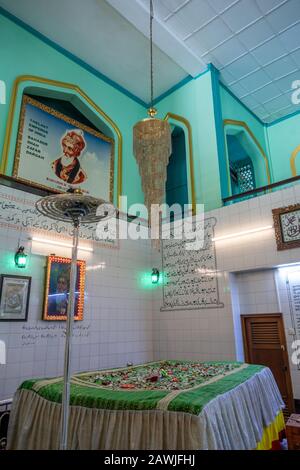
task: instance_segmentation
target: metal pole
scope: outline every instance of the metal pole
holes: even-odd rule
[[[74,221],[73,241],[72,258],[70,276],[70,284],[68,306],[67,311],[66,334],[64,361],[64,385],[62,399],[61,427],[60,442],[60,450],[67,450],[68,438],[69,411],[70,393],[70,388],[71,370],[70,366],[71,358],[71,354],[72,334],[74,317],[75,295],[76,284],[77,262],[78,241],[79,229],[79,221]]]

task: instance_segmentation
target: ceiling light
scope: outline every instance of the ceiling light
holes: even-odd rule
[[[73,247],[74,246],[70,243],[68,243],[60,242],[48,239],[44,239],[35,237],[32,237],[32,241],[33,241],[50,245],[52,245],[70,248],[72,249]],[[78,249],[82,251],[92,252],[94,251],[93,248],[87,247],[80,245],[79,244]]]
[[[255,233],[271,229],[273,228],[273,225],[269,225],[267,226],[260,227],[253,229],[252,229],[245,231],[233,233],[226,235],[212,238],[213,243],[214,242],[222,240],[234,238],[238,237]]]

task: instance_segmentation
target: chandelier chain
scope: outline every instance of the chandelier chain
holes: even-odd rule
[[[154,87],[154,82],[153,63],[153,23],[154,13],[153,4],[153,0],[150,0],[150,72],[151,92],[151,108],[153,108]]]
[[[167,167],[171,153],[171,132],[170,125],[167,120],[156,118],[157,111],[154,107],[154,83],[153,38],[153,30],[154,10],[153,6],[154,0],[149,0],[150,32],[150,74],[151,96],[150,107],[148,110],[148,118],[143,119],[135,124],[133,131],[133,150],[139,169],[144,196],[145,204],[148,210],[148,214],[151,214],[152,205],[160,205],[164,201],[167,176]],[[152,233],[152,246],[159,249],[160,245],[159,235],[161,222],[157,220],[152,223],[151,229]]]

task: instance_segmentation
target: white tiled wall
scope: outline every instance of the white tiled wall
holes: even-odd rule
[[[151,271],[152,266],[150,244],[146,241],[120,240],[120,249],[103,248],[93,242],[94,253],[80,253],[80,257],[86,259],[87,266],[84,317],[83,322],[75,322],[75,335],[72,353],[72,370],[78,371],[120,366],[126,366],[127,362],[140,363],[153,360],[152,327],[152,302],[153,290],[145,288],[142,282],[143,276]],[[28,318],[27,322],[0,322],[0,340],[5,340],[7,347],[7,365],[0,365],[0,400],[11,397],[19,384],[26,378],[42,376],[54,376],[62,373],[64,350],[63,322],[41,321],[43,302],[46,255],[55,252],[60,255],[70,256],[70,250],[45,246],[37,250],[28,238],[30,233],[0,227],[0,273],[32,276],[31,292]],[[25,246],[25,250],[29,255],[28,267],[24,271],[14,266],[14,253],[20,244]],[[46,327],[54,327],[54,330],[43,330],[43,338],[39,337],[32,346],[31,340],[23,335],[34,334],[38,332],[28,330],[29,327]],[[89,269],[105,262],[105,269]],[[47,333],[57,337],[45,337]],[[44,255],[35,253],[44,250]],[[6,188],[6,192],[13,191]]]
[[[156,358],[198,358],[212,360],[230,360],[243,357],[243,350],[240,338],[240,323],[238,319],[240,313],[248,312],[262,313],[279,311],[273,271],[269,269],[284,264],[300,262],[300,248],[281,251],[277,251],[274,228],[264,231],[216,242],[216,251],[219,280],[220,301],[224,303],[224,308],[164,312],[160,312],[162,298],[154,300],[153,324],[154,353]],[[215,232],[216,237],[266,226],[273,225],[272,208],[282,207],[297,203],[300,199],[300,184],[295,186],[206,213],[205,217],[216,217],[217,221]],[[242,304],[238,303],[239,296],[237,286],[234,282],[234,273],[267,269],[268,271],[256,273],[253,279],[252,274],[242,274],[244,294]],[[300,398],[298,371],[293,373],[293,378],[295,397]]]
[[[277,292],[275,280],[276,269],[267,269],[265,270],[259,270],[236,273],[231,275],[232,306],[233,308],[234,321],[237,326],[235,338],[237,347],[239,352],[239,359],[244,361],[244,352],[241,325],[241,315],[250,314],[257,314],[276,313],[280,312]]]
[[[277,293],[275,282],[275,269],[265,269],[267,270],[250,271],[242,272],[231,275],[232,309],[233,310],[234,322],[236,326],[235,336],[235,340],[238,353],[237,355],[239,360],[244,360],[244,352],[240,316],[246,314],[271,313],[279,313],[279,309]]]
[[[277,313],[279,309],[275,280],[275,269],[268,269],[264,270],[237,273],[235,276],[235,281],[237,282],[239,299],[240,314],[271,313]]]

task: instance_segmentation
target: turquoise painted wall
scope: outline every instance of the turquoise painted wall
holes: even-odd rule
[[[188,204],[188,188],[187,175],[186,152],[186,148],[185,135],[183,130],[175,128],[172,133],[172,152],[167,169],[166,194],[166,203],[170,206],[174,204],[180,204],[184,211],[184,204]]]
[[[135,122],[145,116],[145,108],[116,89],[103,81],[70,59],[0,14],[0,29],[1,33],[0,50],[0,79],[5,81],[7,90],[7,104],[0,106],[0,147],[1,155],[4,138],[10,98],[14,80],[21,75],[34,75],[77,85],[112,119],[120,129],[123,139],[123,194],[128,196],[129,204],[138,201],[143,201],[143,197],[138,170],[132,150],[132,129]],[[8,174],[11,174],[13,162],[18,122],[18,116],[15,117],[9,159]],[[17,116],[20,105],[21,96],[19,96],[16,109]]]
[[[249,135],[249,132],[244,132],[244,144],[250,146],[248,149],[253,159],[256,170],[256,183],[257,187],[263,186],[275,181],[273,173],[273,160],[270,152],[266,130],[266,126],[249,110],[221,84],[220,85],[221,103],[223,120],[232,120],[244,122],[248,127],[257,140],[266,156],[268,161],[268,170],[267,172],[265,160],[260,151],[259,148]],[[227,126],[228,130],[231,126]],[[225,150],[228,154],[228,149]]]
[[[243,106],[237,98],[234,98],[221,84],[220,88],[223,120],[227,119],[231,119],[239,121],[244,121],[248,126],[255,136],[264,150],[267,153],[267,148],[265,136],[264,131],[264,126],[259,120],[254,117],[252,113]]]
[[[159,116],[163,118],[168,112],[179,115],[187,119],[192,126],[193,138],[194,167],[196,202],[200,204],[204,202],[206,211],[222,206],[217,144],[214,116],[214,110],[212,90],[211,71],[208,72],[189,82],[159,102],[156,106],[158,110]],[[180,122],[171,120],[174,124],[183,128],[186,134],[186,142],[188,142],[188,137],[186,129]],[[189,199],[191,202],[190,193],[190,180],[189,183]],[[188,181],[189,179],[189,164],[188,166]]]
[[[267,127],[266,131],[267,133],[272,161],[274,180],[278,181],[289,178],[293,176],[291,171],[290,160],[292,153],[300,144],[300,115],[296,115],[282,121]],[[297,175],[300,175],[300,152],[296,159],[296,165]]]

